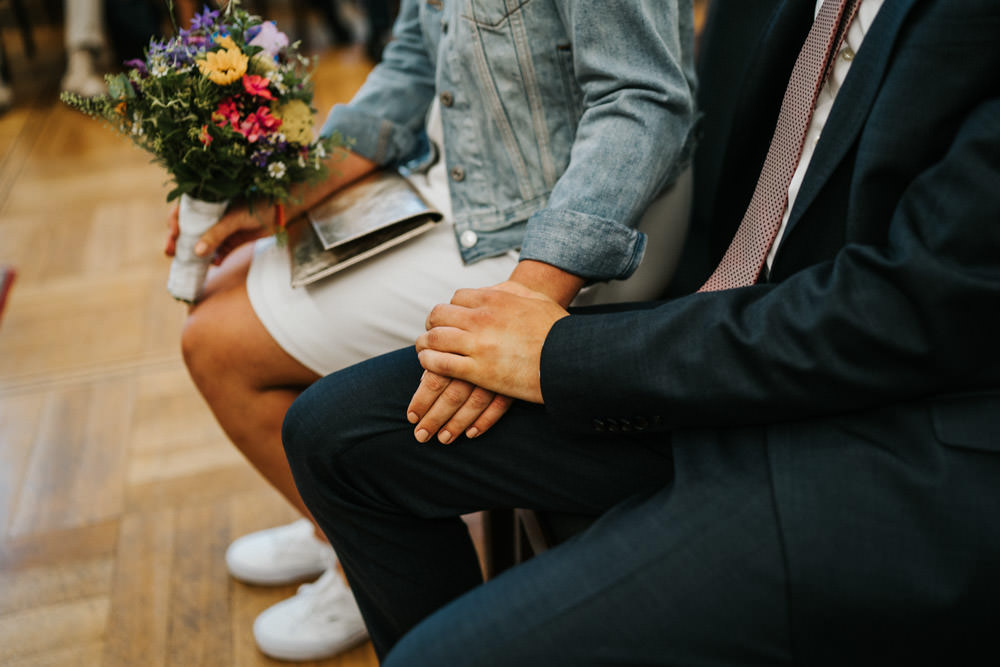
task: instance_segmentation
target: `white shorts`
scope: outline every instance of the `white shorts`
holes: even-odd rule
[[[462,262],[453,232],[446,172],[443,158],[427,173],[411,180],[427,199],[446,215],[434,229],[381,254],[306,287],[291,288],[288,249],[277,247],[272,239],[258,240],[247,279],[248,294],[254,311],[274,340],[295,359],[321,376],[372,357],[412,344],[423,331],[427,314],[436,304],[448,302],[457,288],[491,286],[507,279],[519,260],[516,251],[466,265]],[[575,303],[592,303],[654,299],[666,286],[684,238],[690,202],[690,174],[685,174],[675,186],[650,207],[639,228],[648,234],[646,258],[630,280],[599,284],[583,290]],[[429,120],[429,134],[434,132],[435,108]]]

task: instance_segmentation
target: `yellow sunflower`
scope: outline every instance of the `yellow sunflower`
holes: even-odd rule
[[[203,60],[198,60],[198,66],[202,74],[218,85],[227,85],[238,80],[246,73],[248,64],[248,57],[240,51],[230,36],[221,36],[215,38],[216,43],[223,47],[223,50],[208,52]]]

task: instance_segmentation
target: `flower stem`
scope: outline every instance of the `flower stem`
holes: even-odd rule
[[[177,23],[173,0],[165,0],[165,3],[167,6],[168,13],[174,33],[175,35],[179,34],[179,31]]]

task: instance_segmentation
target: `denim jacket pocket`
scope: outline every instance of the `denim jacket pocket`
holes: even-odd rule
[[[511,14],[530,2],[532,0],[467,0],[467,7],[462,13],[476,23],[483,26],[496,26],[501,23]]]
[[[948,395],[934,399],[931,405],[931,417],[936,436],[943,443],[950,446],[1000,453],[1000,390]]]

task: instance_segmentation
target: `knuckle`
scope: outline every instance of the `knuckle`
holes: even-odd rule
[[[455,404],[464,403],[467,399],[469,395],[468,388],[461,383],[457,382],[453,382],[442,392],[442,397],[447,401]]]
[[[438,363],[440,374],[449,378],[456,374],[456,361],[449,355],[440,355]]]
[[[482,389],[477,389],[470,396],[467,402],[469,406],[481,412],[491,405],[493,398],[492,393]]]
[[[446,388],[448,384],[448,379],[435,373],[427,372],[424,375],[423,382],[428,388],[435,392],[440,392]]]
[[[426,328],[429,330],[436,326],[436,323],[440,321],[441,314],[444,304],[437,304],[432,308],[427,317],[426,322]]]

